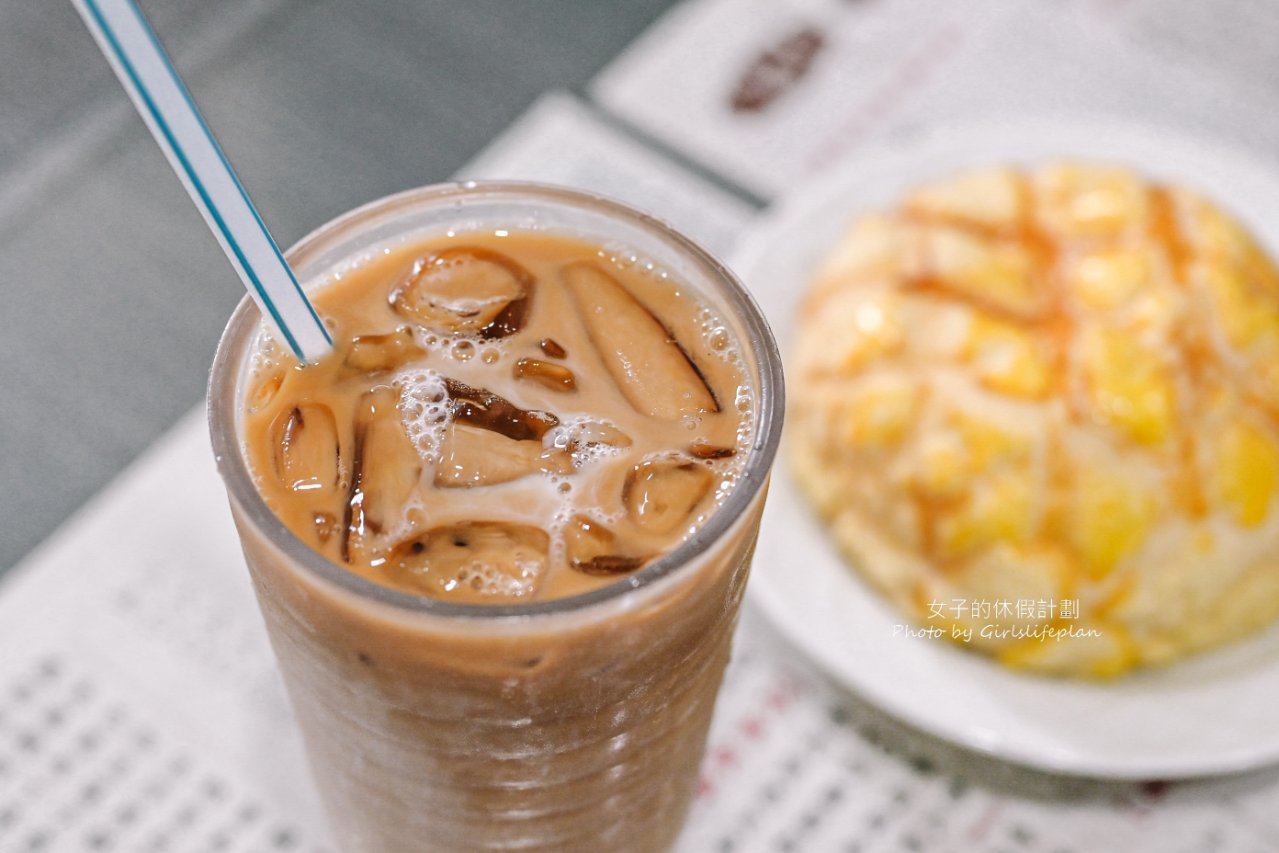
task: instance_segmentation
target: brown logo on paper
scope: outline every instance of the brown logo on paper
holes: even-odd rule
[[[774,47],[760,54],[741,77],[731,99],[732,110],[741,113],[762,112],[797,82],[807,74],[825,42],[822,32],[812,27],[805,27],[785,37]]]

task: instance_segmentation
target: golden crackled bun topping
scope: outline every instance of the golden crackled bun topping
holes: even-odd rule
[[[1241,635],[1279,616],[1279,272],[1255,240],[1225,211],[1190,190],[1153,183],[1125,169],[1059,163],[1025,172],[1006,167],[974,171],[911,192],[895,210],[861,217],[820,268],[804,306],[792,370],[791,444],[798,477],[847,554],[885,591],[919,619],[936,618],[936,602],[1025,599],[1078,602],[1071,622],[1090,636],[1062,642],[991,637],[973,643],[1014,664],[1057,672],[1110,675],[1140,664],[1163,662]],[[1022,625],[1062,623],[1057,616],[1020,618]]]

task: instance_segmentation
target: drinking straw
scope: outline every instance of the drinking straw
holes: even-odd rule
[[[132,0],[72,0],[141,115],[253,298],[301,363],[315,361],[332,347],[332,340],[222,152],[143,14]]]

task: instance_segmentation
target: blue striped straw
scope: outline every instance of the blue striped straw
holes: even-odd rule
[[[253,298],[301,363],[314,362],[332,348],[332,340],[222,152],[144,16],[132,0],[72,0],[144,120]]]

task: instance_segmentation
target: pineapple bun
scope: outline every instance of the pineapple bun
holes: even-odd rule
[[[1057,163],[1036,169],[995,168],[973,171],[913,191],[894,209],[857,220],[820,267],[800,314],[791,370],[790,456],[798,481],[849,561],[920,625],[937,628],[1015,668],[1098,678],[1173,660],[1247,635],[1279,617],[1279,270],[1238,222],[1207,198],[1179,187],[1155,183],[1122,168]]]

